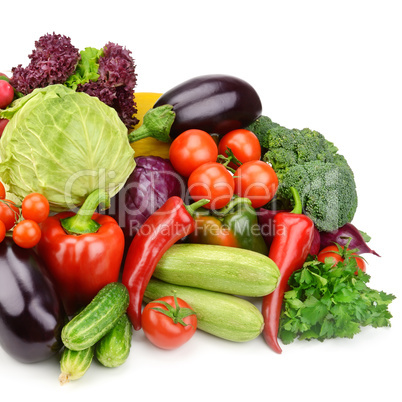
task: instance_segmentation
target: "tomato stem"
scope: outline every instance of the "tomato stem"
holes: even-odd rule
[[[173,323],[178,324],[185,326],[190,325],[182,321],[185,317],[196,314],[192,309],[180,307],[175,293],[173,294],[175,307],[168,303],[162,300],[154,300],[149,303],[155,303],[163,305],[168,310],[158,307],[151,307],[151,309],[161,313],[172,319]]]

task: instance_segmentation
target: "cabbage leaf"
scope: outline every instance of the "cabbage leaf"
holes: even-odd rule
[[[9,186],[9,192],[21,199],[31,192],[38,192],[46,196],[53,211],[69,210],[81,205],[89,194],[96,189],[104,189],[112,197],[120,190],[135,167],[134,152],[128,141],[127,129],[114,109],[106,105],[97,98],[81,92],[77,92],[60,84],[36,89],[28,95],[15,101],[6,110],[0,110],[0,117],[10,119],[0,141],[0,179]]]

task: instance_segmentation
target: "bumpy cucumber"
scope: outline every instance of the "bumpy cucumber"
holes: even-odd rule
[[[95,354],[98,361],[103,365],[107,367],[117,367],[123,364],[127,359],[130,352],[133,329],[132,325],[127,315],[128,314],[123,314],[119,319],[116,324],[96,345],[96,350]]]
[[[239,297],[227,294],[184,286],[176,285],[164,282],[157,279],[151,279],[145,291],[144,297],[146,301],[151,301],[161,297],[176,294],[177,297],[186,301],[193,309],[196,313],[197,318],[198,328],[204,331],[221,338],[237,342],[242,342],[249,341],[257,337],[263,331],[264,321],[262,315],[255,305],[248,301]]]
[[[158,263],[153,275],[157,278],[166,282],[186,286],[194,287],[248,297],[257,297],[264,296],[274,291],[277,286],[280,275],[277,265],[268,257],[260,253],[244,249],[216,245],[196,244],[177,244],[169,248]]]
[[[89,368],[93,359],[94,353],[94,345],[86,349],[78,351],[74,351],[65,347],[61,356],[60,365],[61,373],[59,377],[60,384],[63,385],[67,383],[72,380],[76,380],[82,377],[86,372]]]
[[[97,342],[116,324],[118,320],[125,312],[129,303],[129,296],[127,288],[122,284],[118,282],[108,283],[104,288],[102,288],[90,303],[70,321],[63,327],[61,334],[63,344],[68,348],[76,351],[85,349],[93,345]]]

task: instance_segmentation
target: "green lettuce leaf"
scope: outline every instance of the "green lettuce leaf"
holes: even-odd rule
[[[80,52],[81,57],[79,62],[73,75],[70,76],[65,83],[66,86],[72,89],[76,90],[79,84],[83,84],[82,85],[90,81],[97,81],[99,77],[98,70],[99,66],[98,62],[100,57],[102,57],[104,53],[103,49],[99,49],[88,47]]]

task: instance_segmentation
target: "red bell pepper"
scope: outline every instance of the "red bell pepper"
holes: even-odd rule
[[[94,212],[99,204],[104,204],[107,209],[110,202],[108,195],[104,191],[97,190],[90,194],[76,215],[72,212],[63,212],[47,218],[41,225],[42,234],[37,249],[54,281],[68,315],[73,315],[82,307],[86,306],[98,292],[102,288],[108,283],[118,281],[124,249],[124,233],[112,217]]]
[[[169,198],[166,202],[145,221],[131,242],[125,261],[122,277],[122,283],[127,287],[130,297],[130,302],[127,311],[127,313],[135,330],[141,330],[141,309],[144,292],[155,269],[157,264],[164,253],[175,243],[182,238],[194,231],[196,224],[192,214],[195,209],[208,203],[209,200],[202,199],[189,206],[184,205],[183,201],[180,197],[174,196]]]
[[[291,188],[295,203],[294,209],[290,212],[280,212],[276,214],[274,219],[275,233],[269,252],[269,256],[277,265],[281,274],[277,288],[271,293],[263,297],[262,304],[262,314],[264,318],[264,324],[263,335],[267,343],[275,352],[280,353],[282,352],[277,339],[279,327],[279,323],[284,293],[288,290],[288,282],[291,274],[302,267],[310,251],[314,235],[314,223],[310,218],[302,214],[302,208],[300,198],[296,190]]]

